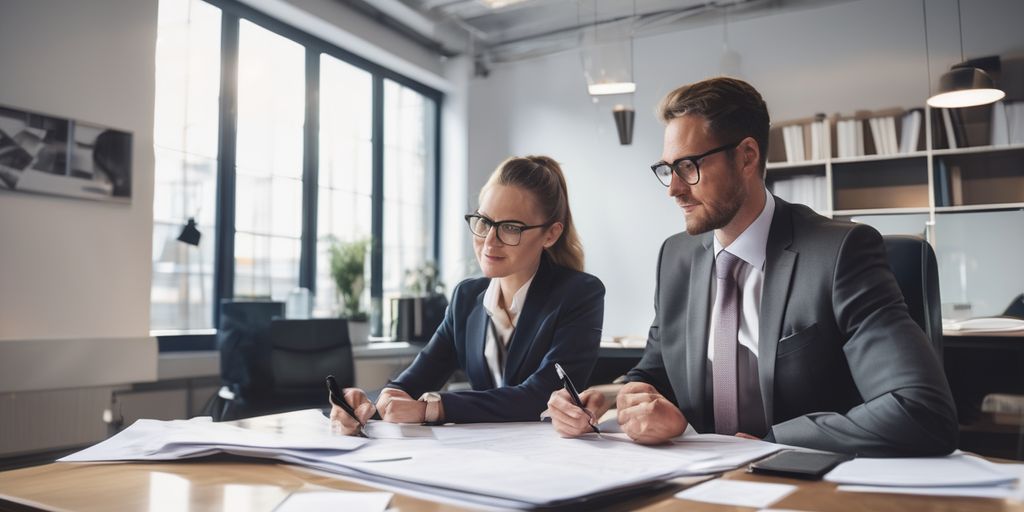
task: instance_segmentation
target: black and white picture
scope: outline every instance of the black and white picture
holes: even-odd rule
[[[131,155],[132,137],[130,133],[82,122],[54,117],[0,106],[0,189],[47,194],[108,201],[129,202],[131,197]]]

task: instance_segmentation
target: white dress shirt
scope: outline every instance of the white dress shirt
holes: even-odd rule
[[[489,326],[486,330],[486,335],[484,355],[496,386],[500,387],[504,385],[503,373],[504,369],[500,363],[498,342],[507,348],[512,336],[530,286],[536,273],[519,288],[510,300],[503,301],[510,306],[506,310],[499,306],[502,295],[499,279],[491,279],[483,298],[483,305],[490,318],[490,322],[494,327],[493,331]],[[501,339],[495,339],[495,332]]]
[[[738,271],[737,282],[740,287],[740,323],[738,331],[738,340],[740,345],[749,349],[756,359],[758,355],[758,341],[759,317],[763,287],[767,242],[775,208],[774,197],[765,188],[766,200],[763,210],[750,226],[745,229],[728,247],[723,247],[715,235],[714,240],[714,249],[716,258],[721,250],[725,249],[745,262]],[[714,327],[717,323],[717,307],[712,307],[708,340],[708,359],[713,362],[714,354]],[[712,285],[712,302],[717,302],[718,298],[717,287]]]

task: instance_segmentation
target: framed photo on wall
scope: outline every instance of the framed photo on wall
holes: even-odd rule
[[[132,149],[132,133],[88,123],[21,110],[0,105],[0,190],[35,193],[114,202],[129,203],[131,199]]]

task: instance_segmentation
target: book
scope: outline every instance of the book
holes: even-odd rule
[[[951,206],[960,206],[964,204],[963,199],[963,188],[961,167],[954,165],[949,167],[949,182]]]
[[[881,124],[880,119],[876,117],[869,118],[869,124],[871,132],[871,139],[875,149],[874,154],[879,155],[886,155],[886,150],[884,143],[885,138],[882,132],[883,128]]]
[[[945,132],[945,139],[947,143],[947,147],[950,149],[954,149],[958,148],[957,140],[956,139],[951,116],[950,109],[942,108],[942,119]]]
[[[901,128],[899,152],[904,154],[919,151],[920,143],[921,126],[924,112],[920,109],[913,109],[905,113],[901,121]]]
[[[769,132],[768,151],[767,162],[787,162],[786,146],[783,134],[783,128],[776,126],[772,126]]]
[[[992,145],[1005,145],[1009,144],[1009,128],[1005,103],[1002,100],[993,104],[990,138]]]
[[[898,153],[898,136],[894,116],[887,116],[882,119],[886,137],[886,141],[887,154],[892,155]]]
[[[1007,122],[1007,133],[1010,144],[1024,144],[1024,101],[1019,102],[1006,102],[1005,106],[1005,110]]]
[[[936,188],[936,206],[951,206],[952,202],[950,186],[949,172],[944,159],[938,157],[935,161],[935,181],[934,185]]]

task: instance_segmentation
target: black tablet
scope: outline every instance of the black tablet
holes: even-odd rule
[[[827,452],[816,452],[792,450],[784,450],[759,461],[750,464],[749,471],[755,473],[812,480],[818,480],[840,463],[853,459],[851,455]]]

